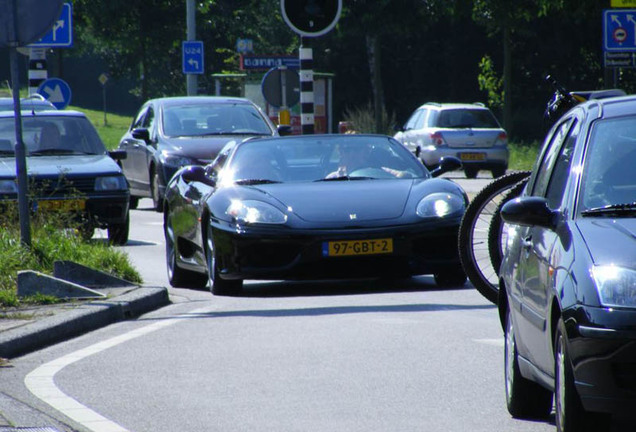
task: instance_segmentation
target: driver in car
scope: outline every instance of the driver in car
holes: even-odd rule
[[[344,144],[339,146],[339,165],[337,170],[328,174],[325,178],[329,179],[349,176],[357,170],[368,168],[375,168],[380,169],[398,178],[409,177],[409,172],[397,170],[387,167],[381,166],[371,157],[372,149],[369,145],[351,144]]]

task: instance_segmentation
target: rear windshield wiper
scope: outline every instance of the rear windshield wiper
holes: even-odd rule
[[[233,182],[238,185],[252,185],[267,184],[271,184],[282,183],[279,181],[268,179],[240,179]]]
[[[613,204],[600,207],[593,208],[588,210],[582,211],[581,215],[586,216],[607,215],[607,216],[631,214],[636,214],[636,201],[631,203]]]

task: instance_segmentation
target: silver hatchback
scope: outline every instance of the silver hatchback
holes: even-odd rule
[[[418,107],[405,124],[393,137],[417,155],[428,168],[435,168],[443,156],[454,156],[461,160],[466,177],[475,178],[480,170],[490,170],[494,178],[503,175],[507,170],[509,156],[507,134],[491,111],[482,104],[434,103],[430,102]]]

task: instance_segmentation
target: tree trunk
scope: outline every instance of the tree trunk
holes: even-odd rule
[[[503,107],[503,125],[509,136],[512,134],[513,121],[512,120],[512,53],[511,28],[509,22],[504,22],[503,27],[503,75],[504,94]]]
[[[374,104],[375,133],[386,133],[383,129],[382,123],[384,100],[381,73],[381,59],[380,40],[377,35],[366,35],[367,50],[371,79],[371,83],[373,92]]]

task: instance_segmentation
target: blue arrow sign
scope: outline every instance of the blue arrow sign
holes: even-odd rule
[[[182,41],[182,57],[183,61],[182,66],[182,70],[184,74],[202,74],[204,70],[204,60],[203,41]]]
[[[70,104],[71,96],[71,90],[69,85],[64,81],[58,78],[49,78],[42,83],[38,88],[37,92],[52,103],[57,109],[63,109]]]
[[[28,45],[30,47],[44,47],[48,48],[53,47],[70,47],[73,45],[72,30],[72,7],[71,3],[63,3],[62,11],[59,18],[55,22],[51,30],[43,36],[40,40]]]
[[[604,51],[619,51],[621,52],[636,51],[636,10],[620,9],[603,10],[603,27]]]

